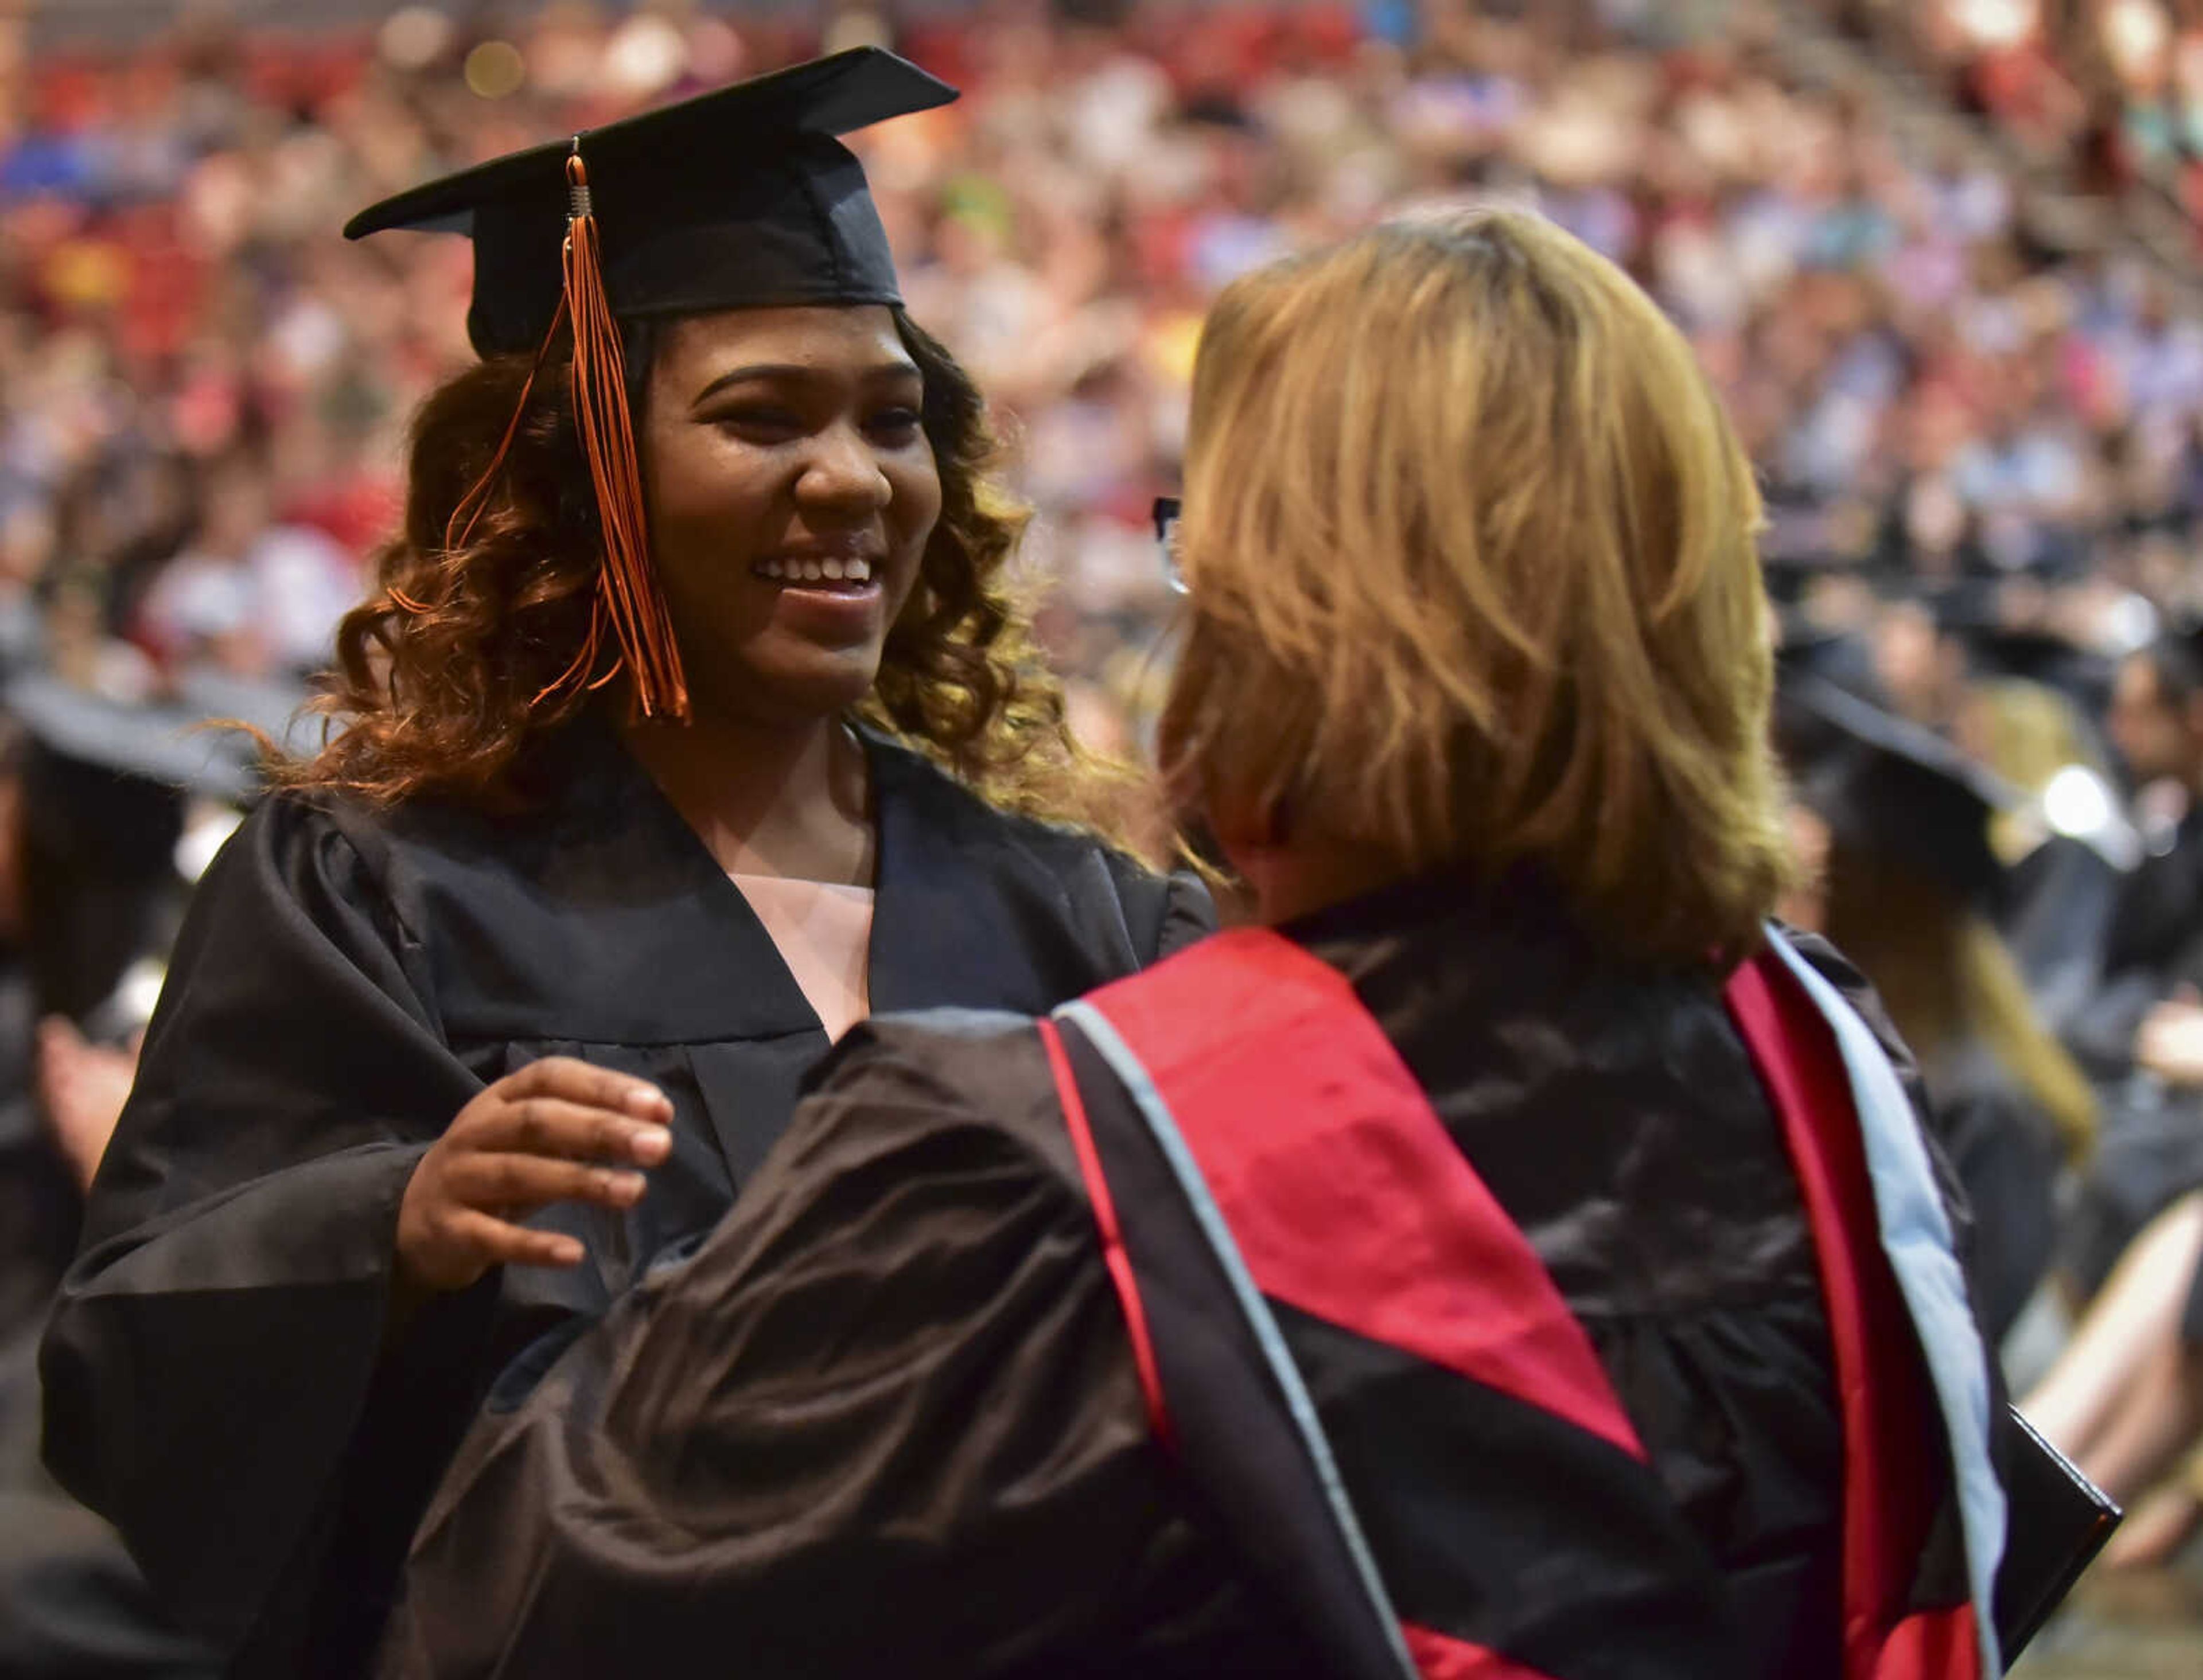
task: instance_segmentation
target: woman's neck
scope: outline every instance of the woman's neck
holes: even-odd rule
[[[1404,878],[1401,867],[1355,846],[1303,839],[1298,841],[1227,849],[1252,898],[1255,919],[1270,927],[1287,923],[1392,884]]]
[[[871,884],[876,847],[869,807],[869,779],[863,747],[838,719],[822,719],[793,727],[700,715],[689,724],[645,722],[626,726],[626,746],[729,873],[771,875],[848,884]]]

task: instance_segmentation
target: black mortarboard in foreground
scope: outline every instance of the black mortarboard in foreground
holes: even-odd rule
[[[1992,814],[2025,805],[2024,794],[1933,732],[1863,700],[1816,675],[1785,674],[1782,699],[1787,711],[1814,717],[1820,725],[1808,750],[1786,752],[1800,798],[1828,822],[1835,846],[1863,853],[1905,860],[1968,903],[1993,899],[2005,873],[1992,846],[1989,828]]]
[[[476,251],[470,337],[482,355],[535,351],[549,332],[560,304],[570,203],[567,159],[578,147],[600,231],[604,290],[615,317],[806,304],[894,304],[900,300],[889,248],[856,157],[834,137],[954,100],[957,90],[893,54],[867,46],[806,62],[484,163],[382,201],[356,215],[344,230],[350,239],[395,227],[468,234]]]

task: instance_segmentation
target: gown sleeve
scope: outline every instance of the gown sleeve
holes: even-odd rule
[[[439,1039],[413,951],[357,850],[326,813],[279,797],[251,816],[204,879],[176,949],[133,1093],[91,1194],[80,1252],[58,1294],[42,1347],[48,1465],[70,1491],[116,1524],[161,1598],[198,1630],[234,1646],[262,1619],[280,1577],[310,1578],[316,1535],[331,1529],[373,1391],[388,1401],[379,1433],[392,1441],[433,1443],[480,1291],[435,1302],[384,1349],[397,1213],[406,1181],[427,1145],[479,1087]],[[446,1447],[464,1422],[444,1425]]]
[[[1176,1480],[1150,1438],[1114,1295],[1092,1238],[1091,1215],[1043,1134],[1063,1135],[1037,1037],[1023,1023],[977,1043],[889,1019],[855,1029],[761,1173],[694,1257],[630,1292],[504,1412],[497,1393],[446,1478],[418,1536],[385,1656],[385,1675],[552,1677],[681,1671],[712,1648],[747,1676],[1243,1672],[1250,1652],[1291,1667],[1244,1608],[1243,1589],[1180,1506]]]

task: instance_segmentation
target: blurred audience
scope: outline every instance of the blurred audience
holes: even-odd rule
[[[405,6],[368,27],[243,32],[199,21],[151,43],[32,51],[21,0],[0,0],[0,679],[49,678],[121,717],[281,719],[394,514],[404,425],[422,395],[464,359],[464,240],[341,241],[343,210],[467,162],[832,46],[884,40],[962,85],[963,102],[857,139],[917,316],[950,344],[1000,405],[1038,521],[1027,554],[1081,732],[1108,747],[1145,744],[1174,607],[1147,527],[1151,497],[1177,490],[1195,333],[1216,291],[1255,263],[1393,215],[1496,199],[1535,206],[1638,276],[1688,335],[1760,469],[1786,659],[1980,763],[1999,788],[1968,808],[1987,834],[1976,877],[1937,876],[1900,804],[1877,836],[1849,830],[1800,757],[1797,842],[1828,864],[1828,898],[1803,897],[1904,1009],[1987,1185],[1997,1328],[2080,1308],[2152,1222],[2203,1182],[2202,863],[2203,664],[2183,629],[2203,617],[2203,315],[2138,251],[2047,247],[2020,209],[2033,175],[1972,152],[1905,152],[1872,102],[1793,80],[1769,20],[1797,12],[1913,51],[2065,185],[2102,192],[2162,182],[2203,214],[2203,14],[2170,1],[1646,5],[1642,2],[980,0],[889,15],[859,1],[736,14],[701,3]],[[14,996],[0,993],[0,1096],[25,1123],[0,1141],[65,1185],[96,1164],[103,1112],[128,1077],[122,952],[87,887],[82,930],[41,948],[9,923]],[[14,836],[46,834],[46,865],[181,889],[115,839],[147,828],[120,810],[62,832],[62,802],[0,773],[0,923],[21,900]],[[2145,1341],[2083,1334],[2100,1377],[2124,1394]],[[2150,1438],[2179,1437],[2192,1420],[2165,1403]]]
[[[1900,45],[1944,75],[1962,107],[1991,119],[2030,158],[2067,175],[2075,184],[2099,193],[2145,186],[2171,196],[2192,220],[2203,218],[2203,15],[2188,0],[1931,0],[1928,4],[1899,4],[1896,0],[1816,0],[1822,12],[1885,52]]]
[[[1144,6],[1107,0],[999,0],[918,14],[897,32],[869,12],[735,18],[689,3],[621,10],[556,3],[511,17],[502,37],[430,5],[400,9],[372,33],[186,33],[127,52],[0,56],[0,589],[41,604],[55,657],[116,694],[155,693],[194,665],[257,675],[310,667],[392,504],[397,435],[416,398],[458,359],[466,255],[450,240],[349,247],[336,236],[337,209],[511,146],[827,45],[884,35],[971,90],[964,102],[862,142],[918,315],[954,345],[1017,423],[1023,486],[1043,514],[1031,561],[1060,591],[1050,628],[1090,728],[1137,731],[1153,679],[1144,657],[1169,609],[1143,533],[1149,497],[1173,483],[1193,332],[1208,298],[1247,266],[1393,211],[1491,197],[1531,202],[1640,275],[1687,331],[1763,463],[1773,510],[1769,553],[1822,585],[1847,568],[1976,588],[1987,613],[2129,644],[2147,632],[2131,590],[2174,614],[2199,604],[2185,551],[2203,509],[2203,332],[2147,268],[2105,254],[2063,258],[2029,242],[2005,178],[1956,160],[1900,156],[1874,110],[1789,83],[1750,30],[1693,40],[1668,9],[1605,1],[1483,11],[1459,3]]]

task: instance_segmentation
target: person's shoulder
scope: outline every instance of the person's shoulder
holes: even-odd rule
[[[272,912],[322,926],[360,909],[387,905],[388,846],[386,826],[372,806],[319,789],[275,788],[266,792],[252,805],[211,861],[194,891],[191,920],[198,923],[236,918],[242,922]]]
[[[244,844],[257,856],[277,864],[310,858],[352,858],[377,875],[384,872],[392,854],[420,832],[420,813],[408,802],[377,802],[343,790],[310,787],[275,787],[260,799],[241,822],[234,844]]]
[[[279,788],[264,798],[247,822],[259,825],[269,844],[293,847],[346,846],[377,876],[441,875],[454,869],[529,872],[567,837],[573,826],[563,787],[528,801],[470,799],[433,790],[392,799],[375,799],[340,788]]]
[[[547,843],[540,832],[457,802],[422,798],[380,802],[336,788],[273,788],[260,799],[224,848],[208,884],[246,871],[272,891],[307,902],[326,896],[353,901],[383,900],[406,920],[427,884],[443,882],[461,889],[487,879],[504,880],[528,870],[527,855]]]
[[[999,808],[915,749],[868,731],[875,763],[893,782],[896,795],[922,808],[927,819],[972,844],[1002,846],[1021,854],[1052,881],[1110,898],[1139,946],[1143,961],[1155,961],[1215,928],[1214,905],[1205,885],[1191,870],[1160,871],[1090,829]]]
[[[371,815],[349,799],[323,790],[277,787],[265,793],[246,811],[221,855],[232,862],[243,856],[286,869],[301,860],[327,854],[334,848],[357,854],[362,828],[372,828]]]
[[[1970,1253],[1974,1214],[1948,1155],[1951,1136],[1947,1118],[1931,1099],[1914,1052],[1903,1037],[1872,981],[1825,936],[1777,923],[1774,933],[1837,992],[1846,1004],[1868,1028],[1897,1076],[1928,1155],[1937,1188],[1953,1226],[1962,1258]]]
[[[1870,1030],[1918,1103],[1918,1070],[1914,1055],[1903,1039],[1875,986],[1863,972],[1822,934],[1777,923],[1774,931],[1798,957],[1833,987]]]
[[[867,730],[872,763],[894,794],[923,808],[930,822],[983,833],[990,839],[1010,841],[1037,852],[1060,856],[1098,854],[1118,858],[1136,869],[1141,867],[1090,832],[1077,827],[1007,810],[995,805],[925,754],[883,734]]]

